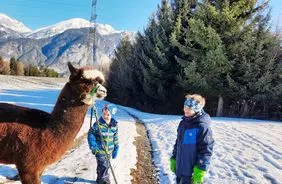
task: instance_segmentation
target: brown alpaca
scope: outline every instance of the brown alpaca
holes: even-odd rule
[[[4,103],[0,103],[0,163],[9,164],[15,164],[18,170],[21,182],[24,184],[40,184],[40,177],[46,166],[58,160],[66,151],[72,143],[82,125],[89,106],[93,103],[93,98],[104,98],[106,95],[106,89],[101,85],[104,81],[104,77],[101,72],[90,67],[77,69],[68,62],[68,66],[71,73],[69,82],[66,83],[59,96],[56,104],[51,114],[43,111]],[[94,97],[90,95],[91,89],[99,87]]]

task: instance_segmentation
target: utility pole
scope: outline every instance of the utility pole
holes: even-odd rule
[[[93,67],[96,63],[97,65],[96,58],[96,40],[97,42],[96,33],[96,17],[97,19],[96,8],[97,0],[92,0],[92,8],[90,20],[91,25],[90,26],[90,39],[93,34]],[[94,102],[94,104],[91,108],[91,114],[90,127],[92,127],[92,123],[93,113],[94,111],[95,113],[96,122],[98,123],[98,126],[99,132],[102,137],[102,143],[104,150],[107,150],[106,147],[102,134],[99,123],[97,110]],[[114,170],[110,161],[109,155],[106,152],[106,158],[108,162],[110,169],[112,172],[115,183],[116,184],[118,184],[117,179],[115,175]],[[94,101],[95,103],[95,100]]]
[[[96,17],[97,19],[96,8],[97,0],[92,0],[92,5],[90,21],[90,37],[90,39],[92,35],[93,37],[93,45],[92,49],[93,48],[92,52],[93,56],[93,67],[96,63],[97,65],[96,56],[96,45],[97,47],[96,42]],[[91,44],[90,42],[90,46],[91,48]],[[92,40],[91,38],[90,40]]]
[[[176,7],[176,3],[175,0],[170,0],[171,6],[174,11]]]
[[[170,2],[171,6],[174,11],[177,10],[175,9],[180,7],[178,7],[179,5],[179,1],[177,5],[176,0],[170,0]],[[190,4],[191,2],[190,7],[191,9],[195,9],[197,5],[197,0],[190,0]]]

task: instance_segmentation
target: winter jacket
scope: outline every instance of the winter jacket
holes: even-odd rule
[[[109,124],[106,123],[102,117],[99,120],[99,126],[103,136],[101,137],[98,127],[98,123],[96,121],[93,125],[88,132],[88,142],[89,146],[93,153],[95,153],[97,155],[104,155],[105,153],[110,154],[113,152],[114,148],[116,148],[119,146],[118,137],[118,127],[117,122],[116,120],[112,118]],[[106,147],[105,149],[104,149],[102,141],[102,137],[105,143]]]
[[[193,167],[196,165],[201,169],[205,171],[207,170],[209,166],[214,144],[214,141],[212,135],[212,131],[209,125],[210,121],[211,121],[210,116],[206,113],[202,111],[201,115],[197,115],[191,118],[187,117],[183,117],[178,127],[177,132],[177,137],[173,152],[173,156],[176,160],[176,176],[184,176],[191,177],[193,172]]]

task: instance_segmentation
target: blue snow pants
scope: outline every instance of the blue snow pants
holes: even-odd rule
[[[191,177],[182,176],[180,177],[177,176],[176,179],[177,184],[192,184]]]
[[[109,167],[108,160],[107,162],[106,155],[98,154],[96,155],[97,165],[97,177],[96,181],[98,184],[102,183],[100,184],[110,184],[109,173],[108,174]]]

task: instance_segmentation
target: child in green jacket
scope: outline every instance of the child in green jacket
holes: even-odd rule
[[[109,164],[106,157],[106,153],[110,159],[111,158],[115,159],[117,155],[119,149],[118,134],[118,123],[113,117],[117,111],[117,110],[116,106],[107,104],[103,107],[102,112],[102,117],[100,117],[99,122],[100,123],[96,122],[94,124],[90,129],[88,133],[88,140],[89,146],[92,152],[95,156],[97,161],[97,178],[96,183],[99,184],[110,184],[109,176],[108,172],[109,166]],[[105,144],[105,148],[102,142],[103,140]]]

